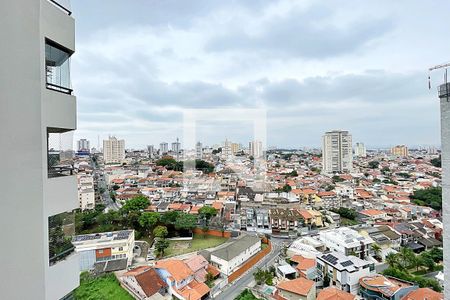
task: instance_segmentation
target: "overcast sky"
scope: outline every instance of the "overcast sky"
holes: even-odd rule
[[[93,146],[97,146],[97,136],[101,140],[110,134],[125,139],[127,148],[140,148],[150,144],[159,145],[161,141],[171,142],[183,135],[183,109],[249,109],[267,109],[267,146],[289,147],[320,146],[323,132],[333,129],[348,129],[353,135],[353,140],[374,147],[398,144],[421,145],[439,145],[439,108],[435,86],[442,81],[442,72],[433,73],[433,90],[428,90],[427,67],[450,60],[450,45],[448,41],[450,1],[357,1],[301,1],[245,0],[236,1],[210,0],[160,0],[94,0],[88,1],[72,0],[73,15],[76,19],[76,52],[72,60],[72,81],[78,102],[78,129],[74,138],[89,138]],[[247,121],[211,121],[199,122],[198,139],[209,146],[227,139],[247,144],[253,133],[252,123]]]

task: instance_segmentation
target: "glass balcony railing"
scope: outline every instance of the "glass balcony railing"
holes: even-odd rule
[[[49,250],[49,264],[52,265],[64,259],[74,252],[74,247],[71,242],[72,238],[75,233],[75,228],[74,213],[70,212],[65,212],[60,214],[52,216],[48,218],[48,228]]]
[[[53,132],[57,129],[48,128],[48,149],[47,154],[48,174],[48,178],[52,178],[57,177],[74,175],[76,171],[74,167],[74,159],[75,153],[73,149],[73,131],[63,132],[64,133],[57,132]]]
[[[71,9],[70,0],[49,0],[50,2],[60,9],[65,12],[69,15],[73,14],[72,13]]]
[[[57,44],[49,40],[46,40],[45,51],[45,57],[46,79],[47,88],[64,93],[71,94],[72,92],[70,77],[70,57],[72,53],[68,50]]]

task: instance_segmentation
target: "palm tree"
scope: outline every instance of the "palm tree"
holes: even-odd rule
[[[375,244],[377,243],[373,244],[372,243],[371,248],[374,253],[375,257],[379,258],[381,259],[380,255],[381,251],[381,247],[377,244]]]
[[[403,268],[408,269],[413,266],[415,265],[415,256],[414,252],[411,249],[404,247],[402,248],[401,248],[399,253],[398,255],[399,259],[399,263]]]
[[[390,268],[396,268],[398,264],[398,255],[392,252],[388,254],[385,259],[386,263],[388,264]]]

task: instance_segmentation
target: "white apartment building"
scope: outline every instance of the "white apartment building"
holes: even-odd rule
[[[2,185],[2,201],[0,201],[0,226],[3,230],[0,263],[4,272],[1,282],[1,298],[10,300],[19,299],[43,300],[48,299],[60,299],[69,295],[79,284],[78,257],[73,250],[73,246],[65,241],[55,241],[50,238],[49,232],[68,234],[73,233],[73,214],[67,213],[78,207],[76,178],[70,165],[62,166],[61,151],[50,155],[48,147],[50,137],[55,138],[64,134],[70,138],[77,126],[76,98],[71,87],[70,74],[70,58],[75,50],[75,21],[67,4],[61,5],[57,1],[43,0],[25,1],[5,0],[0,2],[0,19],[2,23],[2,41],[0,49],[0,60],[2,67],[0,73],[0,132],[1,140],[0,155],[4,158],[0,178]],[[53,164],[49,164],[51,157]]]
[[[371,245],[375,242],[369,237],[366,237],[360,234],[356,231],[350,228],[346,227],[341,227],[335,229],[323,231],[319,232],[319,239],[324,243],[325,247],[332,251],[336,251],[345,255],[354,255],[363,259],[369,255],[371,249]]]
[[[359,143],[358,141],[355,145],[355,150],[354,148],[355,156],[358,157],[366,157],[367,155],[366,147],[365,147],[364,143]]]
[[[196,145],[196,159],[201,159],[199,160],[203,159],[203,149],[202,144],[201,142],[197,142]]]
[[[147,146],[148,156],[150,158],[154,158],[155,148],[154,150],[154,145],[149,145]]]
[[[243,235],[238,239],[231,243],[226,246],[211,252],[211,264],[219,268],[222,273],[227,276],[231,274],[250,258],[261,250],[261,241],[259,237],[255,236],[251,236]]]
[[[160,143],[160,155],[167,154],[169,150],[168,147],[168,143],[164,142]]]
[[[352,135],[347,131],[335,130],[324,133],[326,134],[323,137],[322,156],[322,160],[323,168],[322,172],[325,174],[344,173],[348,173],[352,171],[353,154],[352,151]]]
[[[222,153],[222,157],[225,159],[231,158],[232,156],[231,143],[232,145],[231,141],[230,141],[226,139],[224,143],[223,142]]]
[[[319,277],[323,280],[327,273],[330,280],[330,286],[334,286],[339,289],[356,295],[359,291],[359,278],[375,273],[375,268],[374,263],[369,262],[353,256],[347,256],[335,251],[318,256],[316,260]]]
[[[81,235],[74,236],[71,243],[75,246],[75,250],[79,256],[79,270],[84,271],[93,269],[96,263],[123,260],[125,268],[131,265],[133,256],[133,250],[135,243],[135,237],[134,230],[125,230],[121,231]]]
[[[81,139],[77,141],[77,150],[80,151],[84,151],[82,150],[87,151],[85,150],[89,151],[90,149],[90,144],[89,140],[83,139]]]
[[[83,175],[79,175],[77,176],[78,182],[78,192],[79,206],[81,210],[92,209],[96,208],[95,207],[95,198],[94,183],[94,179],[92,175],[84,174]]]
[[[250,142],[249,143],[249,154],[255,158],[259,158],[263,156],[263,149],[262,142],[260,141],[252,141]]]
[[[117,163],[121,163],[125,158],[125,141],[123,140],[119,140],[115,137],[109,137],[109,139],[103,141],[103,157],[105,164]]]

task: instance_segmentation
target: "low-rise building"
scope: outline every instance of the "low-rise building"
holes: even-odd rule
[[[329,287],[324,289],[317,295],[317,299],[315,300],[354,300],[356,296],[346,292],[338,289],[334,287]]]
[[[241,237],[229,244],[212,252],[210,260],[212,265],[217,267],[223,274],[227,276],[231,274],[250,258],[261,250],[261,241],[259,237],[246,235],[241,236]]]
[[[418,286],[406,281],[400,280],[396,278],[388,277],[382,275],[376,274],[374,275],[361,277],[359,281],[360,285],[360,295],[365,299],[377,299],[396,300],[400,300],[406,295],[412,291],[418,289]]]
[[[280,282],[277,286],[277,295],[280,299],[293,300],[312,300],[316,299],[316,285],[314,281],[303,278],[297,278],[297,279],[285,281]]]
[[[133,254],[133,250],[135,242],[134,230],[125,230],[121,231],[81,235],[73,236],[72,243],[75,247],[75,251],[79,254],[80,270],[82,271],[94,269],[95,265],[98,264],[104,265],[103,271],[109,271],[107,264],[109,262],[115,262],[117,269],[124,269],[132,263]]]
[[[444,295],[435,291],[434,291],[429,288],[420,288],[410,292],[405,296],[401,299],[404,300],[442,300],[444,299]]]
[[[333,251],[334,252],[323,254],[317,257],[317,266],[319,277],[324,281],[326,276],[329,278],[331,286],[335,286],[339,289],[356,295],[359,290],[359,279],[364,276],[368,276],[375,271],[374,263],[366,261],[354,256],[347,256],[339,252]]]
[[[147,266],[142,266],[124,273],[120,280],[123,287],[136,299],[143,300],[147,300],[161,298],[167,294],[168,286],[159,276],[155,269],[151,267]]]
[[[372,238],[363,236],[356,231],[350,228],[346,227],[342,227],[334,229],[320,232],[319,235],[320,240],[324,243],[326,247],[330,250],[339,252],[345,255],[354,255],[362,259],[368,256],[370,251],[371,246],[374,242]]]

